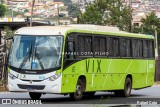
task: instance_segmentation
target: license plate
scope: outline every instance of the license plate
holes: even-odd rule
[[[26,89],[29,91],[34,91],[36,89],[28,88]]]

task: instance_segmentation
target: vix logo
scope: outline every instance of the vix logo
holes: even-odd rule
[[[101,73],[101,60],[97,60],[96,62],[97,64],[96,63],[97,66],[97,70],[96,68],[97,73]],[[88,74],[90,65],[90,60],[86,60],[86,71]],[[94,59],[92,63],[92,69],[91,67],[92,71],[93,73],[94,71],[95,67],[94,69],[95,63]]]

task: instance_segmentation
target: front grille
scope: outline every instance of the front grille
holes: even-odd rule
[[[18,84],[18,87],[22,89],[35,90],[43,90],[45,87],[45,85],[26,85]]]
[[[31,81],[36,82],[40,82],[44,80],[26,80],[20,79],[23,81],[30,82]]]

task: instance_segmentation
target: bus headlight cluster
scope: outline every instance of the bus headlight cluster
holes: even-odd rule
[[[49,77],[50,82],[51,81],[54,81],[60,77],[61,76],[61,72],[60,74],[56,74],[53,76]]]
[[[9,72],[9,76],[12,80],[17,78],[17,77],[10,73]]]

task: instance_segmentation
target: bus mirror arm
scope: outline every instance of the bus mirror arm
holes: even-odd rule
[[[8,37],[10,38],[6,38],[5,40],[12,40],[14,38],[12,37]]]

